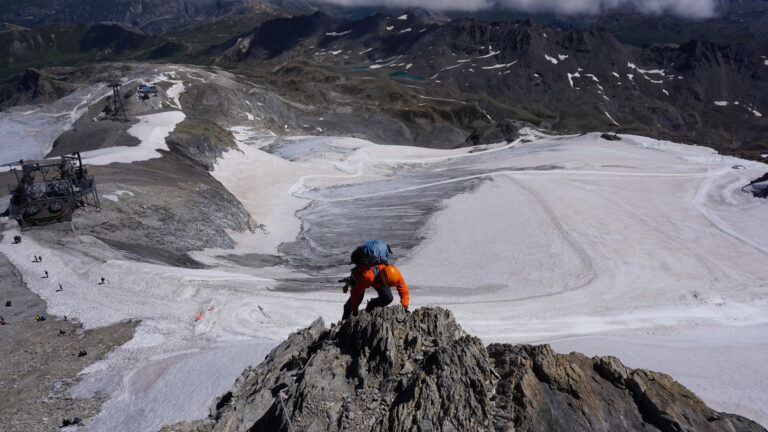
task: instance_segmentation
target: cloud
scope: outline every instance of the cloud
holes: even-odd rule
[[[531,12],[553,12],[567,14],[595,14],[607,9],[630,6],[643,13],[654,14],[670,14],[696,18],[714,17],[717,13],[720,0],[427,0],[323,0],[327,2],[347,6],[382,6],[394,8],[423,7],[438,10],[458,10],[471,11],[496,7],[502,7]]]

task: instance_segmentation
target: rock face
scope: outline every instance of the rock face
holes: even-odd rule
[[[37,70],[31,68],[7,80],[4,84],[0,86],[0,110],[17,105],[46,103],[51,102],[66,95],[69,91],[66,85],[49,78]]]
[[[485,349],[480,340],[465,333],[458,325],[449,311],[437,308],[423,308],[410,313],[398,306],[365,313],[327,329],[320,320],[293,335],[270,353],[260,366],[247,369],[236,381],[234,387],[215,402],[208,419],[164,427],[165,432],[257,431],[622,431],[766,431],[760,425],[739,416],[715,412],[692,393],[667,375],[644,370],[631,370],[614,357],[589,358],[579,354],[558,355],[547,345],[538,346],[494,344]]]
[[[495,401],[497,409],[509,416],[496,424],[502,430],[533,431],[537,430],[558,431],[617,431],[621,430],[698,431],[760,431],[765,430],[755,423],[736,415],[719,413],[706,406],[699,398],[668,375],[641,369],[634,370],[626,367],[615,356],[589,358],[576,352],[568,355],[557,354],[547,345],[536,346],[493,344],[487,348],[501,379],[497,384]]]
[[[352,96],[394,119],[401,121],[417,136],[425,123],[443,123],[461,132],[461,140],[450,134],[427,143],[414,137],[416,145],[435,146],[435,142],[445,141],[451,146],[489,143],[514,136],[515,127],[507,134],[510,120],[565,133],[576,133],[588,130],[609,130],[706,145],[741,157],[758,158],[766,149],[763,138],[766,132],[764,95],[768,88],[767,48],[761,44],[724,45],[698,41],[640,47],[624,43],[606,31],[561,31],[529,21],[487,23],[467,18],[438,24],[410,13],[399,17],[379,14],[353,21],[317,14],[270,21],[215,48],[211,53],[217,63],[234,68],[260,71],[266,81],[279,70],[311,69],[298,60],[311,60],[313,69],[326,71],[326,76],[316,72],[301,82],[269,82],[282,93],[305,99],[316,94]],[[338,74],[335,80],[329,75],[329,71]]]

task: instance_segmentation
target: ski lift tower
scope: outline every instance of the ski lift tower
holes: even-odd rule
[[[112,79],[107,82],[108,87],[112,88],[112,94],[108,108],[109,112],[107,113],[110,118],[115,121],[128,122],[128,119],[123,102],[120,92],[120,82],[116,79]]]

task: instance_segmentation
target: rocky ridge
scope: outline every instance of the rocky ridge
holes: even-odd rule
[[[0,108],[42,102],[23,85],[27,68],[122,59],[215,65],[244,78],[252,88],[263,88],[312,108],[279,126],[300,127],[305,133],[338,134],[370,139],[381,144],[403,144],[437,148],[448,148],[513,140],[520,125],[569,134],[600,130],[636,134],[679,142],[710,146],[723,153],[761,161],[768,150],[764,138],[768,128],[768,107],[763,96],[768,90],[768,45],[760,40],[724,45],[700,41],[633,46],[604,30],[566,31],[529,21],[487,22],[472,19],[436,20],[428,15],[413,12],[391,15],[377,14],[353,21],[320,13],[279,18],[245,21],[224,31],[215,26],[153,35],[124,24],[59,24],[27,29],[8,25],[0,28],[0,52],[8,53],[0,63],[0,77],[20,72],[0,86]],[[48,79],[49,84],[65,88],[72,82]]]
[[[741,416],[717,412],[708,407],[694,394],[665,374],[627,367],[614,357],[587,357],[577,353],[557,354],[548,346],[494,344],[485,348],[479,339],[465,333],[455,321],[450,311],[438,308],[422,308],[410,313],[398,306],[365,313],[326,329],[321,319],[294,334],[272,351],[260,365],[246,369],[230,390],[216,401],[207,419],[164,427],[165,432],[251,431],[256,430],[287,431],[607,431],[628,430],[663,431],[766,431],[763,427]]]
[[[639,47],[623,43],[607,31],[562,31],[530,21],[486,22],[461,18],[439,24],[414,14],[395,16],[378,14],[354,21],[319,14],[272,20],[215,48],[210,54],[218,64],[240,70],[262,71],[263,79],[280,92],[302,98],[335,93],[351,96],[408,125],[411,130],[418,131],[423,123],[435,124],[443,122],[462,132],[443,139],[451,146],[485,143],[509,136],[489,132],[512,120],[563,133],[576,133],[588,130],[613,130],[711,146],[719,150],[757,159],[764,149],[766,107],[761,95],[768,91],[768,48],[760,43],[723,45],[700,41]],[[270,79],[290,68],[302,70],[300,82]]]

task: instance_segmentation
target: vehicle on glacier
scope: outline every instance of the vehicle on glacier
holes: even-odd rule
[[[97,194],[94,178],[88,174],[87,169],[83,164],[79,152],[69,156],[62,156],[58,159],[34,161],[21,161],[9,164],[18,184],[9,187],[11,198],[7,216],[16,220],[22,229],[71,221],[75,210],[88,206],[99,208],[100,204]]]

